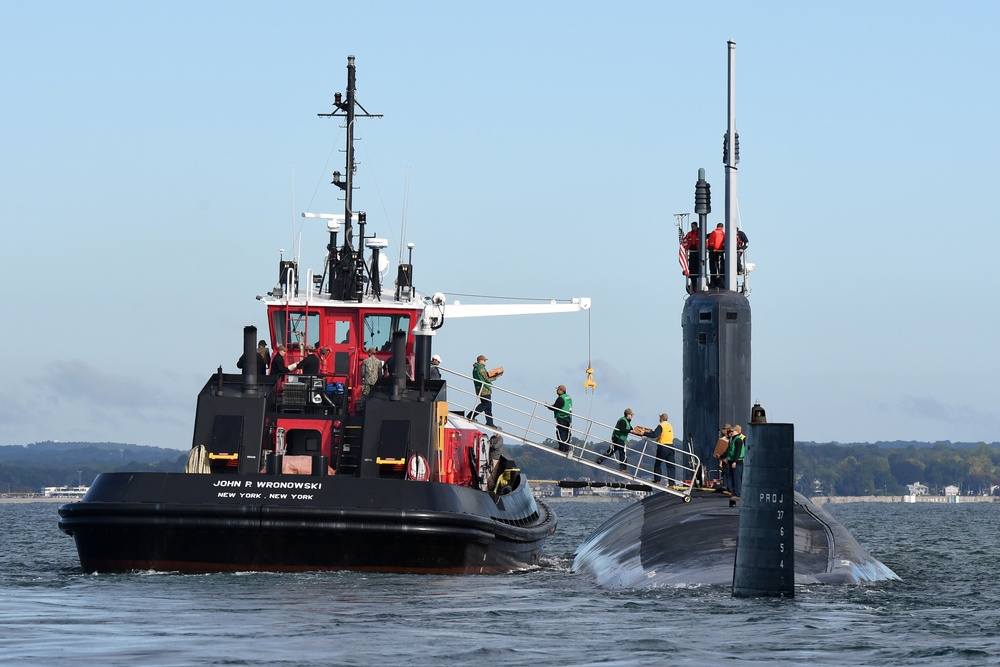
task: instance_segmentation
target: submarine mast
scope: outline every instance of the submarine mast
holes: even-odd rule
[[[737,250],[736,238],[737,224],[737,165],[739,161],[739,138],[736,130],[735,107],[735,41],[729,40],[728,46],[727,131],[724,140],[725,191],[725,232],[724,247],[725,257],[724,284],[726,290],[736,290]]]
[[[739,154],[735,118],[735,42],[728,41],[728,122],[724,142],[725,188],[724,257],[720,275],[711,275],[712,263],[706,252],[707,216],[711,211],[708,185],[701,168],[696,186],[695,210],[701,220],[700,275],[692,279],[691,294],[687,297],[682,312],[683,346],[683,407],[684,441],[691,446],[704,465],[712,465],[715,444],[722,424],[749,423],[751,407],[751,309],[746,295],[737,288],[736,189]]]

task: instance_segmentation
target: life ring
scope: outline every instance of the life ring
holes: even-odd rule
[[[407,466],[407,478],[414,481],[428,481],[430,476],[430,471],[427,459],[419,454],[414,454],[409,458]]]

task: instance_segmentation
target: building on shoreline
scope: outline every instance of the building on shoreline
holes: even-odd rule
[[[79,500],[85,495],[89,488],[88,486],[79,485],[74,487],[65,485],[61,486],[42,487],[42,496],[48,498],[58,498],[74,500]]]

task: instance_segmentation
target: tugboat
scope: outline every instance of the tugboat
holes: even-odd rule
[[[491,462],[490,440],[500,429],[479,426],[447,399],[447,381],[431,375],[431,339],[445,315],[460,316],[460,304],[446,306],[443,294],[427,299],[413,289],[412,244],[407,262],[399,264],[394,290],[382,290],[381,277],[386,241],[365,235],[366,213],[353,209],[354,120],[372,116],[356,100],[354,57],[348,57],[347,97],[335,94],[334,112],[322,115],[346,120],[346,173],[334,172],[333,183],[343,191],[344,215],[302,214],[326,219],[330,239],[322,272],[301,274],[298,262],[280,259],[277,286],[260,299],[266,304],[271,347],[284,350],[284,362],[302,374],[263,374],[257,363],[256,328],[244,329],[242,374],[213,373],[198,396],[191,455],[185,473],[101,473],[80,502],[60,506],[59,528],[74,538],[84,571],[109,572],[147,570],[192,572],[344,570],[423,573],[492,573],[535,566],[546,539],[557,527],[552,509],[533,496],[526,477],[506,456]],[[372,355],[393,371],[367,386],[362,377],[363,361]],[[570,304],[520,308],[517,312],[564,312],[589,308],[589,299],[576,299]],[[510,305],[499,313],[484,313],[485,305],[472,305],[462,316],[510,313]],[[366,263],[362,246],[371,252]]]

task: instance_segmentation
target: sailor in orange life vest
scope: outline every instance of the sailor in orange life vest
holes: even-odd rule
[[[688,267],[690,282],[692,289],[696,286],[698,277],[700,273],[700,256],[699,249],[700,243],[699,228],[697,222],[692,222],[690,231],[682,238],[681,244],[687,252],[688,256]]]
[[[655,429],[645,431],[643,435],[657,443],[652,482],[655,484],[660,482],[661,474],[661,465],[665,475],[669,460],[670,451],[669,447],[673,445],[674,437],[672,425],[668,421],[669,417],[667,413],[662,413],[659,418],[659,423]],[[667,481],[670,482],[669,475]]]
[[[723,223],[718,223],[715,229],[709,233],[706,239],[707,248],[709,252],[710,272],[710,278],[709,285],[712,287],[723,287],[724,248],[725,231]]]

